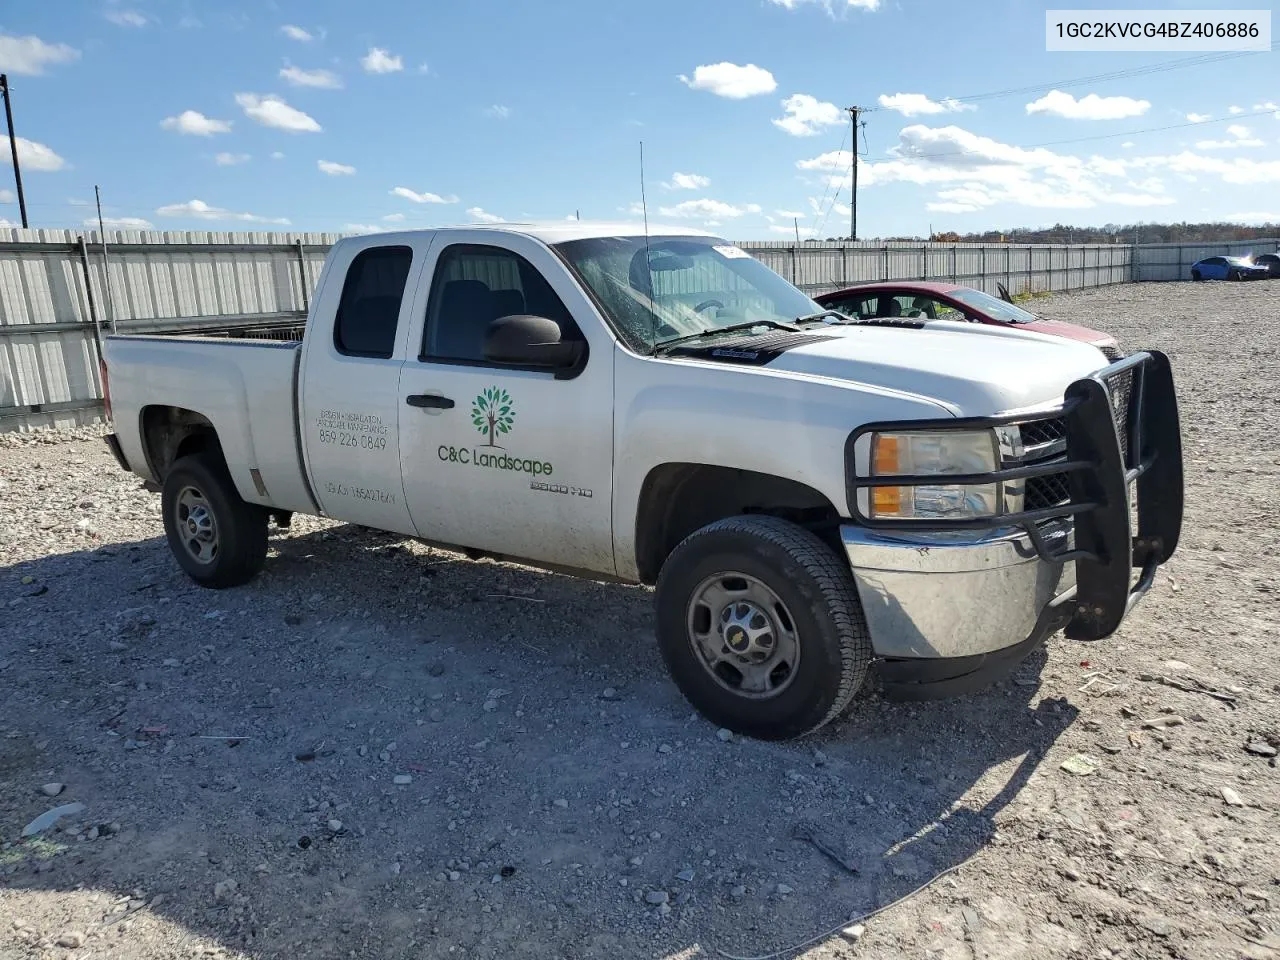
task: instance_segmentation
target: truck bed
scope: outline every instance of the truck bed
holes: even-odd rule
[[[316,512],[301,463],[297,430],[296,385],[302,344],[291,340],[234,339],[225,337],[121,335],[106,338],[104,350],[107,363],[112,410],[123,453],[136,472],[159,482],[145,446],[145,411],[152,406],[171,407],[199,414],[208,420],[216,430],[237,489],[246,501],[286,510]]]

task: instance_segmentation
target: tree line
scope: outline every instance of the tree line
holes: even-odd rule
[[[1058,224],[1044,228],[1019,228],[963,233],[953,231],[935,232],[927,236],[893,236],[882,238],[884,242],[920,242],[967,243],[1057,244],[1068,243],[1200,243],[1273,239],[1280,236],[1280,223],[1269,223],[1252,226],[1223,222],[1184,223],[1150,223],[1120,224],[1111,223],[1093,227],[1083,227]],[[830,237],[828,241],[840,241],[848,238]]]

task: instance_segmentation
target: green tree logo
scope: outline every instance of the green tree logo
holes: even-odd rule
[[[507,392],[496,385],[486,389],[475,399],[471,412],[473,424],[480,433],[487,436],[488,440],[485,446],[496,447],[497,435],[510,433],[515,417],[513,401]]]

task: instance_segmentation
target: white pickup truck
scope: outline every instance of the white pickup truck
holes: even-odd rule
[[[107,440],[122,467],[162,487],[164,528],[177,561],[200,585],[242,585],[264,565],[269,525],[301,512],[399,533],[428,543],[604,579],[656,585],[657,641],[685,697],[713,722],[763,739],[799,736],[837,717],[873,674],[890,693],[924,698],[971,689],[1007,672],[1055,631],[1087,641],[1111,635],[1175,549],[1182,521],[1182,461],[1176,400],[1169,361],[1157,352],[1138,352],[1109,365],[1098,348],[1049,336],[939,321],[861,321],[828,312],[733,244],[692,230],[569,223],[422,230],[343,239],[328,254],[301,343],[130,336],[107,338],[103,374],[114,432]]]

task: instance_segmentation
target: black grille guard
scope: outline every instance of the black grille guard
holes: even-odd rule
[[[1174,554],[1180,536],[1183,513],[1183,468],[1177,398],[1167,355],[1154,350],[1135,353],[1069,385],[1061,408],[1042,414],[868,424],[849,436],[845,451],[850,509],[856,522],[866,528],[904,533],[946,532],[1022,528],[1037,554],[1047,562],[1076,564],[1075,613],[1064,630],[1068,639],[1097,640],[1110,636],[1153,583],[1157,569]],[[1030,424],[1059,417],[1065,422],[1066,448],[1065,459],[1013,466],[986,473],[957,475],[857,476],[853,447],[859,438],[869,433],[984,428]],[[1049,474],[1067,474],[1071,496],[1065,503],[987,518],[903,520],[874,519],[861,513],[858,491],[883,486],[999,484]],[[1068,519],[1074,521],[1074,546],[1067,537],[1047,535],[1047,525]],[[1131,494],[1136,492],[1136,512],[1131,508]],[[1140,570],[1135,584],[1131,571]]]

